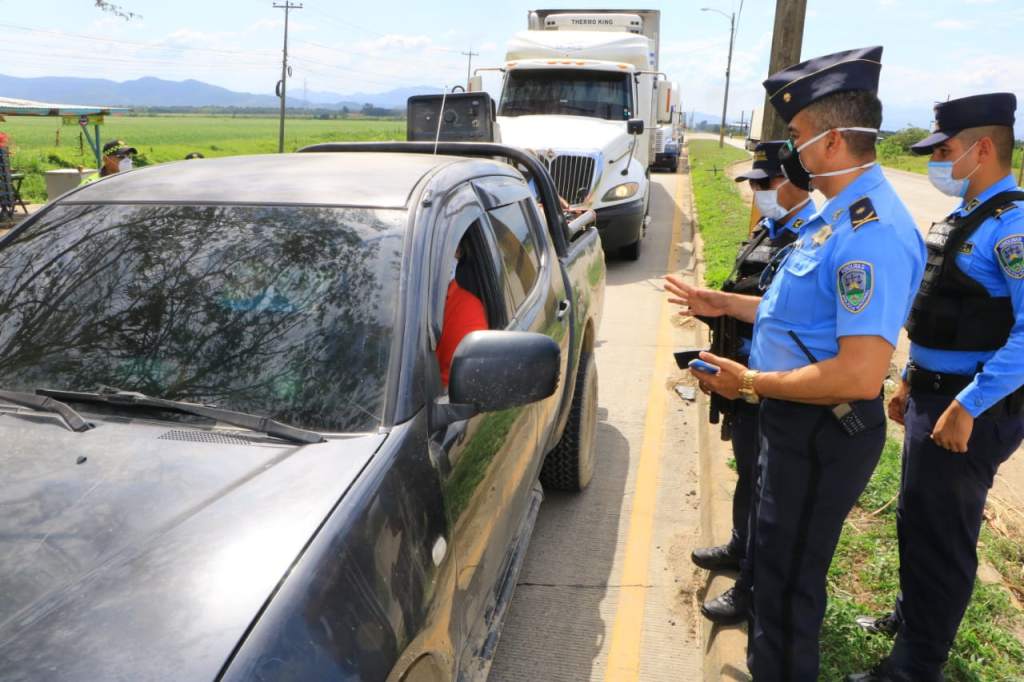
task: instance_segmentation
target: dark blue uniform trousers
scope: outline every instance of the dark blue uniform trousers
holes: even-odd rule
[[[737,400],[731,418],[731,439],[733,455],[736,462],[737,481],[734,492],[732,506],[732,533],[729,545],[730,553],[738,557],[745,557],[747,551],[748,533],[760,446],[759,417],[759,406]]]
[[[760,415],[762,443],[759,459],[760,479],[750,545],[753,579],[753,616],[748,639],[748,666],[756,682],[813,682],[819,678],[819,636],[826,605],[826,575],[846,517],[866,485],[879,459],[885,438],[885,418],[881,398],[856,403],[857,410],[868,429],[853,437],[846,433],[828,408],[775,400],[764,400]]]
[[[1024,432],[1024,419],[1019,415],[985,413],[975,420],[966,455],[955,453],[938,446],[929,438],[936,422],[952,401],[951,397],[914,391],[908,399],[900,497],[897,510],[901,595],[897,600],[897,617],[901,623],[890,660],[892,666],[910,674],[914,680],[938,680],[971,595],[978,563],[976,550],[985,502],[998,468],[1020,446]]]

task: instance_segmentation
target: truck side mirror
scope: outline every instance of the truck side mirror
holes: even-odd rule
[[[540,333],[499,331],[478,331],[467,335],[460,343],[452,359],[449,389],[449,397],[452,405],[472,406],[474,413],[486,413],[525,405],[542,400],[554,394],[559,382],[560,360],[560,347],[549,337]]]
[[[638,135],[643,134],[645,127],[644,120],[638,118],[636,119],[629,119],[627,122],[627,132],[631,135]]]

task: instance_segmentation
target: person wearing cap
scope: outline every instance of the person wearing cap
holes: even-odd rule
[[[1011,93],[994,93],[947,101],[935,106],[935,132],[911,148],[918,154],[931,154],[928,177],[939,191],[962,199],[955,212],[933,225],[927,238],[928,264],[906,326],[911,343],[909,363],[889,406],[889,417],[905,426],[902,477],[897,516],[901,590],[893,613],[878,619],[857,619],[866,630],[897,635],[891,655],[873,671],[849,676],[851,681],[941,680],[943,667],[971,595],[977,567],[976,549],[987,495],[1000,465],[1010,457],[1024,439],[1024,195],[1011,175],[1016,99]]]
[[[760,283],[766,288],[762,299],[696,290],[683,297],[694,315],[727,314],[755,323],[749,366],[705,353],[700,357],[720,369],[714,374],[695,372],[699,379],[720,395],[760,404],[759,482],[749,550],[753,579],[753,617],[748,633],[748,664],[755,681],[817,681],[819,669],[819,636],[826,605],[826,576],[845,518],[867,484],[885,444],[886,423],[881,394],[893,352],[924,269],[925,245],[911,216],[875,162],[875,140],[881,120],[881,104],[876,96],[883,48],[873,47],[842,52],[806,61],[773,74],[764,83],[771,103],[788,125],[790,138],[779,154],[787,178],[798,187],[819,189],[828,200],[802,228],[796,241],[769,264]]]
[[[133,169],[133,156],[138,153],[136,148],[128,146],[121,140],[112,140],[103,145],[103,163],[101,169],[85,178],[82,184],[87,184],[112,174]]]
[[[735,178],[736,182],[749,182],[761,217],[751,233],[750,238],[741,245],[732,271],[722,287],[722,291],[760,297],[759,279],[766,266],[781,249],[795,241],[801,228],[816,211],[807,190],[799,189],[785,178],[777,155],[785,141],[768,141],[757,144],[751,169]],[[738,477],[734,491],[732,509],[733,528],[728,544],[693,550],[692,560],[697,566],[709,570],[740,570],[746,553],[749,521],[759,442],[757,407],[742,400],[728,400],[713,394],[711,401],[712,423],[717,423],[720,414],[722,439],[731,441]],[[703,604],[701,610],[706,617],[718,624],[734,624],[747,620],[751,599],[749,570],[743,570],[735,586]],[[744,364],[748,362],[753,333],[752,324],[727,317],[703,318],[712,329],[713,348],[726,349],[725,356]],[[666,288],[671,294],[681,294],[676,277],[667,276]]]

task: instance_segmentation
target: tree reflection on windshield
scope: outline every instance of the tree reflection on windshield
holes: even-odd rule
[[[108,385],[166,398],[194,401],[269,416],[289,424],[321,431],[348,432],[374,430],[381,422],[406,216],[400,211],[345,208],[299,207],[112,205],[61,205],[53,209],[0,250],[0,387],[24,391],[42,387],[89,391]]]

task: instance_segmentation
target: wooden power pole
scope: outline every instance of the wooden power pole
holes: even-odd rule
[[[777,0],[769,69],[769,75],[800,62],[807,0]],[[766,92],[760,139],[764,141],[784,139],[788,136],[786,124],[779,116],[769,101]]]

